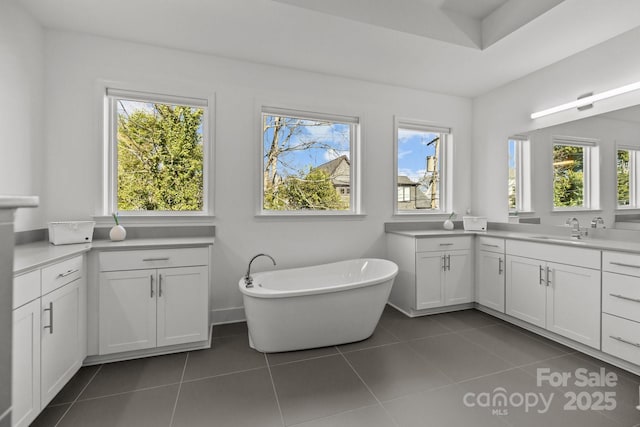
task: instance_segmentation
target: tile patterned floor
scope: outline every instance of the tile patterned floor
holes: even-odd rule
[[[249,348],[244,323],[214,327],[212,349],[82,368],[37,419],[32,426],[110,426],[132,426],[311,427],[500,426],[625,427],[640,426],[640,411],[636,409],[639,397],[640,378],[475,310],[470,310],[411,319],[387,306],[373,337],[361,342],[305,351],[264,355]],[[616,386],[581,386],[576,383],[576,369],[582,368],[588,373],[597,373],[601,367],[617,376]],[[540,368],[555,374],[572,373],[566,384],[536,383]]]

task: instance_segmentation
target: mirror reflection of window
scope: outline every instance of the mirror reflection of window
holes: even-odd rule
[[[588,209],[599,209],[599,192],[598,149],[596,141],[582,138],[564,137],[555,137],[553,143],[553,206],[555,210]]]
[[[638,173],[638,162],[640,158],[640,147],[618,147],[617,151],[616,160],[617,188],[617,206],[622,209],[627,208],[636,208],[640,207],[640,197],[638,193],[640,186],[637,181],[640,177]]]
[[[509,213],[513,215],[520,212],[526,212],[531,210],[530,191],[530,158],[529,141],[526,136],[514,136],[509,138],[508,143],[508,199]]]

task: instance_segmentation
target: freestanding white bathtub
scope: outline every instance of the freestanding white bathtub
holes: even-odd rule
[[[363,340],[371,336],[379,320],[391,290],[398,268],[395,263],[382,259],[356,259],[315,266],[272,271],[253,274],[253,288],[246,288],[243,277],[239,282],[239,287],[243,295],[244,305],[248,325],[250,346],[260,352],[280,352],[335,345]]]

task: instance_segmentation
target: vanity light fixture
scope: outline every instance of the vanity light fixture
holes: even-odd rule
[[[595,102],[640,89],[640,81],[630,84],[606,91],[597,94],[579,98],[575,101],[563,104],[544,110],[537,112],[531,113],[531,119],[535,119],[574,108],[579,108],[584,107],[594,103]]]

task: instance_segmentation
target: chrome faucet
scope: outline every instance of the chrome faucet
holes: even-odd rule
[[[256,255],[250,260],[246,274],[244,277],[244,281],[246,288],[252,288],[253,286],[253,279],[250,274],[251,266],[253,261],[257,258],[262,256],[270,258],[273,263],[274,267],[276,265],[276,261],[271,256],[267,254],[262,253],[257,255]]]
[[[580,239],[584,236],[588,235],[587,234],[586,230],[581,232],[580,227],[579,221],[578,219],[574,217],[569,217],[571,218],[568,218],[565,224],[566,224],[572,227],[571,237],[573,238]]]
[[[603,226],[600,228],[605,228],[605,224],[603,218],[601,217],[594,217],[591,222],[591,228],[598,228],[598,224],[599,225]]]

